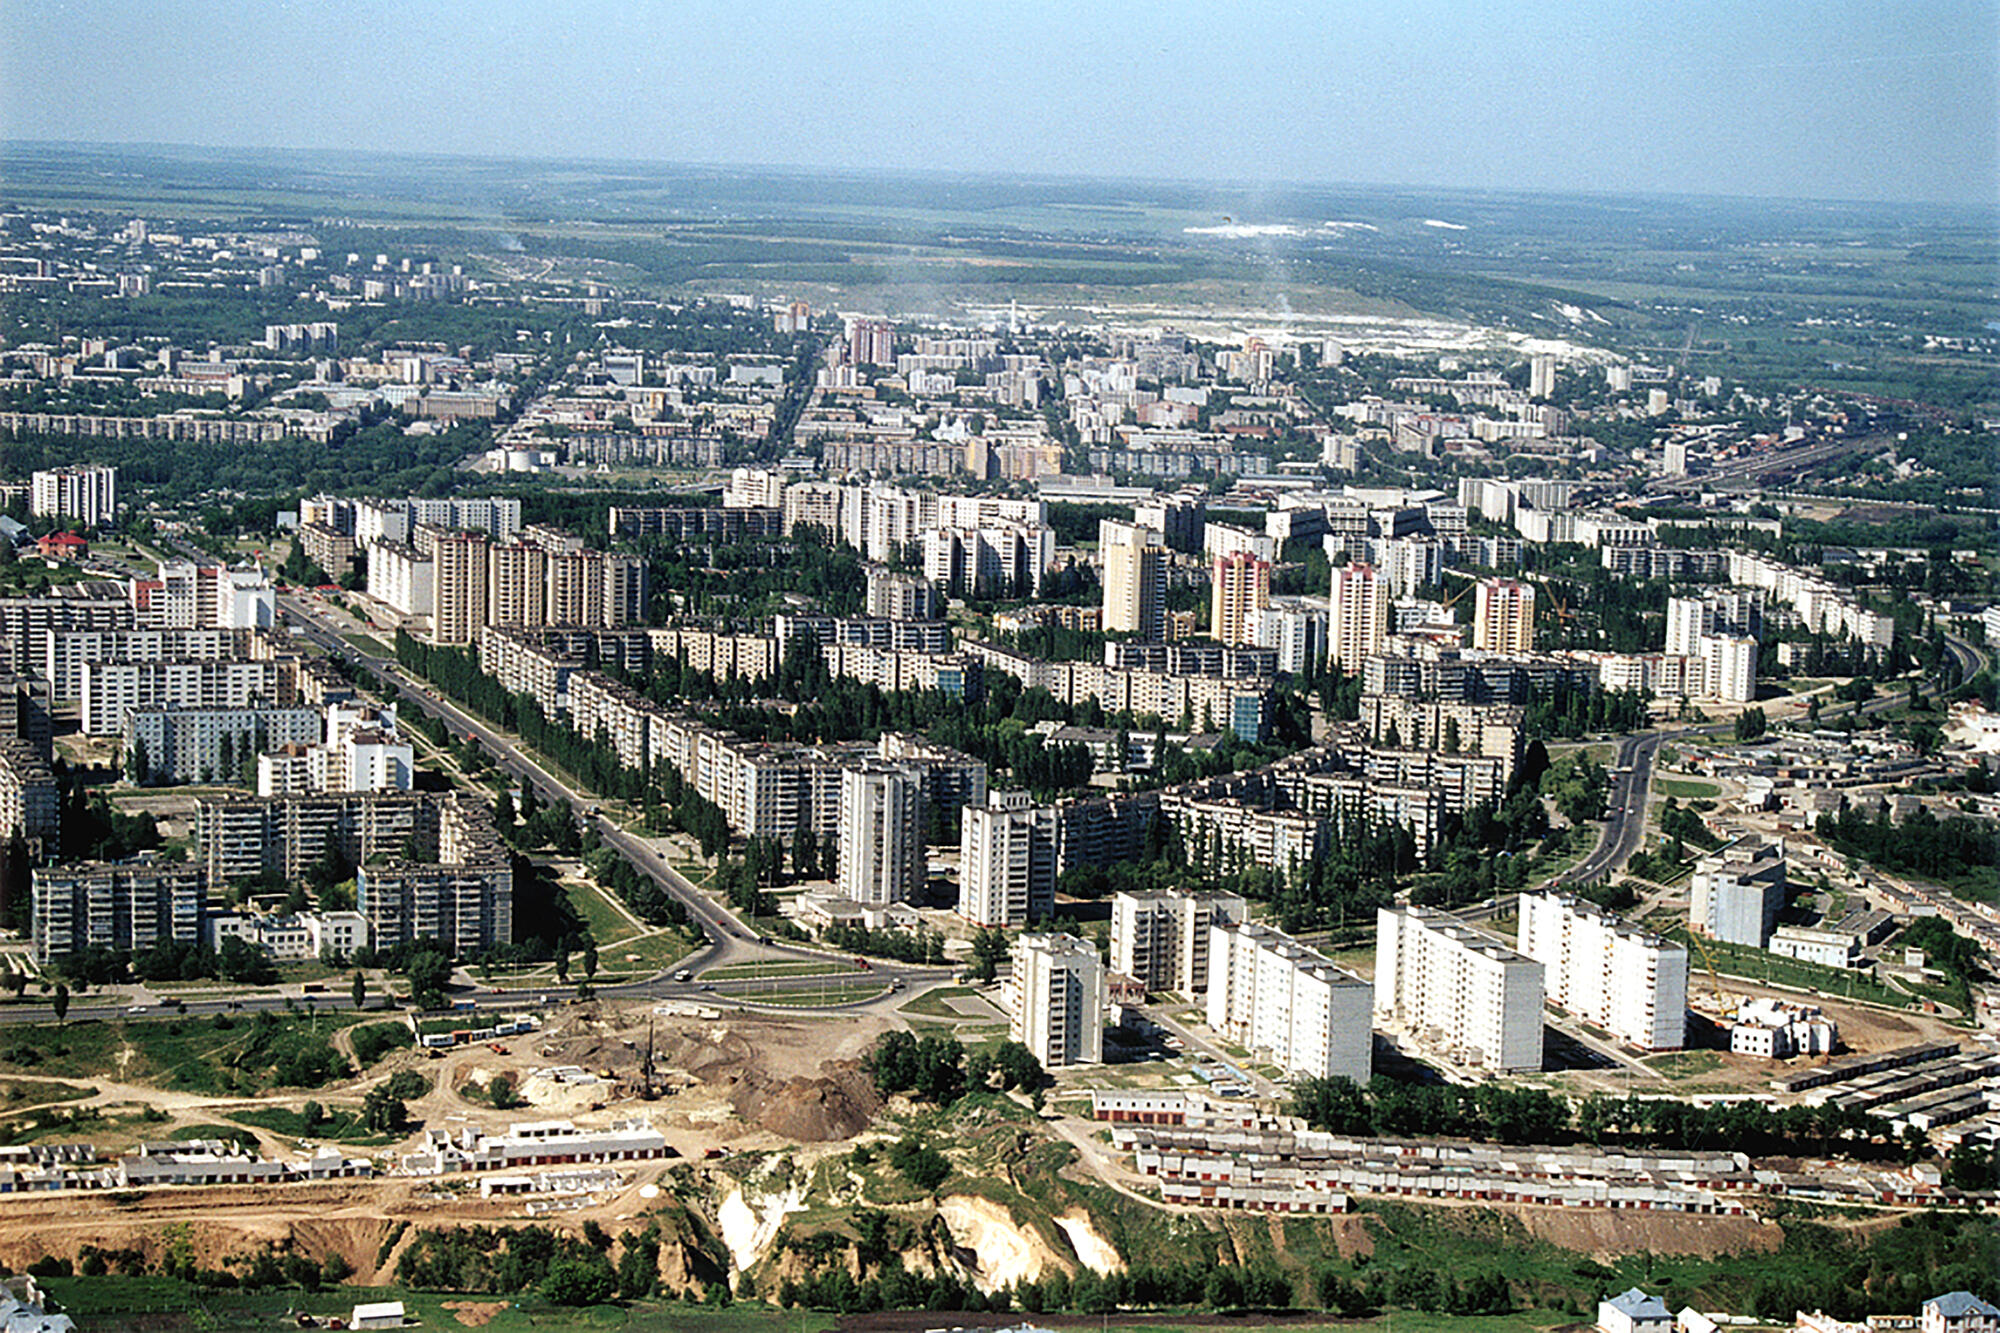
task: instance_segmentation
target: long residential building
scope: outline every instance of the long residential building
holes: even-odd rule
[[[1520,894],[1520,951],[1544,967],[1546,999],[1574,1016],[1609,1031],[1616,1039],[1644,1051],[1672,1051],[1685,1047],[1689,957],[1686,947],[1633,927],[1589,903],[1563,894]]]
[[[275,660],[168,660],[133,662],[84,662],[80,690],[82,730],[94,736],[122,735],[129,713],[172,707],[215,710],[289,706],[297,697],[296,666]]]
[[[61,704],[81,699],[85,664],[103,664],[179,660],[213,660],[277,656],[274,646],[258,643],[255,630],[210,627],[200,628],[57,631],[46,635],[46,651],[37,669],[50,684],[52,699]]]
[[[1295,1074],[1316,1077],[1344,1077],[1363,1085],[1372,1074],[1371,991],[1368,984],[1338,967],[1324,955],[1271,928],[1241,921],[1211,926],[1206,1007],[1209,1027]]]
[[[139,951],[162,944],[193,945],[200,943],[205,884],[199,866],[146,859],[121,863],[87,862],[36,868],[33,873],[34,900],[32,930],[36,960],[44,966],[92,947]]]
[[[1379,909],[1374,984],[1374,1008],[1378,1021],[1399,1026],[1422,1045],[1442,1051],[1459,1063],[1501,1071],[1532,1071],[1541,1068],[1543,1053],[1544,966],[1436,910],[1414,907]]]
[[[256,756],[277,747],[317,744],[322,738],[321,712],[305,707],[211,708],[169,706],[128,710],[121,735],[128,774],[139,785],[239,781],[243,772],[254,767]]]

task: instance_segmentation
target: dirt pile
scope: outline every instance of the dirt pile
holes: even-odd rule
[[[1514,1210],[1530,1235],[1568,1250],[1604,1256],[1616,1256],[1642,1252],[1703,1257],[1756,1251],[1774,1252],[1783,1247],[1784,1233],[1780,1225],[1751,1216],[1713,1216],[1677,1213],[1524,1207]]]
[[[869,1125],[883,1103],[869,1078],[855,1061],[824,1061],[817,1076],[797,1076],[782,1080],[771,1079],[754,1070],[746,1071],[731,1093],[731,1103],[738,1116],[772,1133],[799,1142],[828,1142],[849,1140]]]

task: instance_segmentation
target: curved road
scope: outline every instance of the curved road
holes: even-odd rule
[[[885,994],[870,999],[820,1007],[784,1005],[785,1012],[845,1012],[903,1003],[906,989],[948,980],[953,968],[911,965],[871,958],[867,970],[811,976],[777,976],[704,983],[699,974],[714,969],[760,963],[810,962],[839,964],[841,955],[757,938],[743,923],[681,875],[655,846],[594,811],[599,799],[560,779],[522,749],[519,743],[406,674],[393,659],[362,651],[321,619],[317,605],[293,592],[278,597],[280,611],[306,638],[341,660],[369,668],[407,703],[447,724],[457,734],[475,739],[501,771],[532,787],[542,800],[567,806],[579,819],[590,819],[600,839],[682,904],[706,942],[669,969],[643,980],[593,988],[596,995],[608,999],[662,998],[713,1005],[738,1000],[755,1006],[758,996],[778,992],[809,992],[824,985],[866,978],[883,982]],[[333,1011],[354,1009],[348,987],[330,981],[326,995],[284,996],[264,990],[190,1000],[178,1008],[73,1001],[68,1016],[78,1020],[286,1010],[287,1006]],[[476,988],[453,998],[468,1011],[510,1012],[573,998],[577,987],[544,985]],[[0,1024],[49,1021],[46,1007],[38,1003],[0,1006]],[[685,970],[690,980],[675,979]]]

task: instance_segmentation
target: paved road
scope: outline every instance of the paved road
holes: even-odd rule
[[[811,991],[829,983],[825,976],[788,976],[707,983],[700,978],[707,970],[764,962],[830,961],[827,952],[779,942],[765,943],[728,910],[681,875],[653,843],[621,827],[604,814],[588,815],[599,799],[568,784],[522,750],[517,741],[408,676],[392,658],[365,651],[341,636],[316,597],[290,592],[277,599],[282,616],[301,631],[302,637],[349,663],[366,666],[393,689],[403,703],[442,721],[457,734],[475,739],[502,772],[533,788],[543,802],[560,804],[592,823],[599,837],[683,905],[706,941],[692,953],[651,978],[593,988],[602,998],[667,998],[713,1004],[741,1001],[754,1004],[759,993]],[[186,1000],[184,1009],[98,1002],[78,996],[68,1016],[76,1020],[253,1012],[310,1004],[320,1011],[352,1010],[352,997],[345,987],[330,983],[327,995],[300,996],[257,990],[237,996]],[[869,971],[851,974],[880,980],[889,991],[882,997],[827,1008],[844,1012],[901,1004],[912,995],[951,977],[952,968],[915,966],[871,958]],[[480,988],[456,998],[472,1012],[506,1013],[574,998],[577,987],[540,984]],[[0,1005],[0,1024],[49,1021],[49,1010],[42,1004]]]

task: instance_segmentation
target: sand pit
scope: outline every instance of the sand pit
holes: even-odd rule
[[[1073,1212],[1054,1219],[1057,1225],[1062,1229],[1084,1265],[1102,1276],[1123,1270],[1126,1264],[1114,1248],[1096,1231],[1089,1217],[1081,1212]]]
[[[975,1268],[974,1281],[979,1290],[988,1292],[1018,1283],[1038,1280],[1046,1269],[1067,1267],[1043,1240],[1017,1225],[1006,1207],[985,1198],[956,1194],[939,1201],[938,1212],[951,1234],[955,1248],[972,1252]]]

